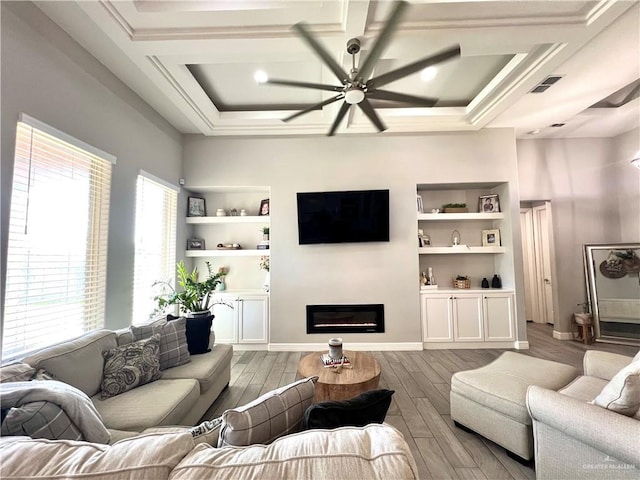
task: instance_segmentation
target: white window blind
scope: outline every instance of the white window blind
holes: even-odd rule
[[[153,287],[153,283],[158,280],[166,280],[172,283],[175,277],[176,261],[176,232],[178,188],[156,178],[145,172],[140,172],[137,182],[136,207],[133,311],[132,324],[146,323],[157,305],[153,298],[158,293],[158,289]]]
[[[98,156],[94,148],[91,152],[77,146],[85,144],[24,115],[17,126],[17,132],[9,227],[5,307],[3,319],[2,359],[6,360],[22,356],[31,351],[71,338],[104,326],[109,204],[112,163],[115,159],[109,155]]]

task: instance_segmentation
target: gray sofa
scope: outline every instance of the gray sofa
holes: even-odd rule
[[[584,374],[557,392],[537,386],[528,387],[526,402],[533,424],[536,479],[636,479],[640,478],[640,412],[632,418],[589,403],[598,395],[617,372],[632,362],[631,357],[598,351],[586,351],[583,362]]]
[[[190,363],[163,370],[161,379],[138,387],[116,396],[104,399],[100,396],[104,362],[102,351],[132,342],[133,338],[128,329],[116,331],[101,329],[44,349],[21,360],[37,369],[45,369],[60,380],[77,388],[91,398],[105,425],[111,432],[112,442],[138,433],[150,427],[169,425],[195,425],[230,381],[230,368],[233,349],[228,345],[214,345],[213,332],[211,343],[213,347],[209,353],[190,356]]]

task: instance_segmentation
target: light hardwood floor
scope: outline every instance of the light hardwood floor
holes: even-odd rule
[[[535,479],[534,470],[519,463],[508,456],[503,448],[475,434],[466,432],[454,426],[449,414],[450,379],[453,373],[484,366],[506,350],[499,349],[476,349],[472,350],[432,350],[404,352],[371,352],[380,363],[382,371],[380,387],[396,390],[385,421],[402,432],[411,448],[422,479]],[[221,415],[224,410],[242,405],[275,388],[294,382],[298,360],[308,352],[264,352],[234,352],[230,383],[203,418],[210,419]],[[637,347],[598,343],[587,345],[574,341],[561,341],[552,338],[553,326],[528,323],[529,350],[518,351],[521,353],[572,365],[582,370],[582,357],[588,348],[629,355],[633,355],[638,351]]]

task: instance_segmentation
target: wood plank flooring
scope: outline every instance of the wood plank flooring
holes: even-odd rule
[[[449,414],[450,377],[456,372],[480,367],[492,361],[506,350],[498,349],[477,349],[473,350],[432,350],[405,352],[371,352],[380,363],[382,372],[380,387],[396,390],[385,421],[400,430],[409,444],[417,464],[421,479],[536,479],[534,470],[519,463],[508,456],[503,448],[475,434],[466,432],[454,426]],[[202,419],[210,419],[221,415],[224,410],[242,405],[275,388],[289,384],[295,380],[298,361],[309,352],[283,352],[246,351],[233,353],[230,387],[226,388]],[[587,345],[574,341],[561,341],[552,338],[553,326],[528,323],[529,350],[518,351],[524,354],[572,365],[582,371],[582,359],[587,348],[634,356],[638,347],[598,343]]]

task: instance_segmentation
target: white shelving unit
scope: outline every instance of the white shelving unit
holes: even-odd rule
[[[481,220],[483,221],[488,220],[500,220],[504,218],[504,213],[500,212],[496,213],[436,213],[438,214],[430,213],[417,213],[417,221],[425,220],[423,221],[438,221]]]
[[[419,248],[419,255],[442,254],[492,254],[505,253],[507,248],[500,246],[501,247],[464,246],[453,246],[449,247],[425,247]]]
[[[188,250],[184,253],[186,257],[237,257],[260,256],[269,256],[270,253],[269,249],[240,249],[236,250],[226,249],[222,249],[218,250]]]
[[[186,217],[186,223],[196,225],[221,224],[245,224],[252,223],[270,225],[270,216],[219,216],[221,217],[213,216],[208,216],[206,217]]]

